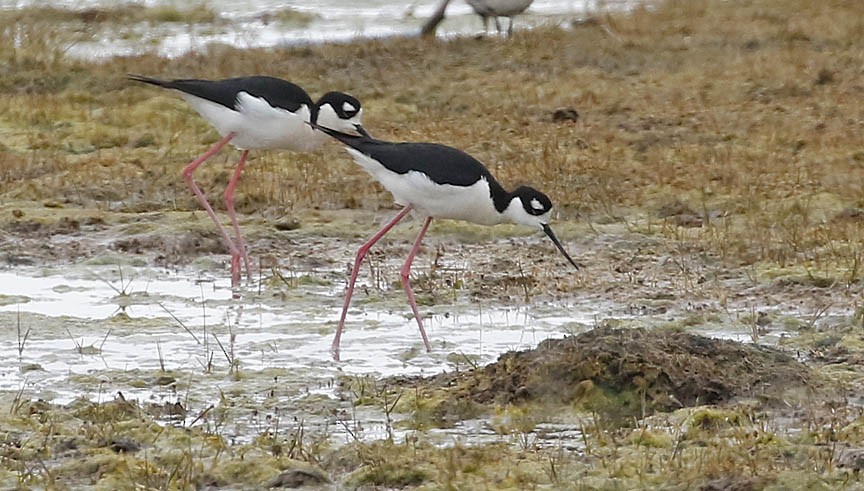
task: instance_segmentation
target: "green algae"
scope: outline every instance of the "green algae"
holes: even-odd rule
[[[27,296],[11,295],[0,295],[0,305],[10,305],[21,304],[29,302],[30,300]]]

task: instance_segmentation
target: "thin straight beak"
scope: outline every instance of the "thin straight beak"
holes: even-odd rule
[[[371,138],[371,135],[359,124],[355,124],[354,127],[355,127],[355,131],[361,136],[367,138]]]
[[[366,138],[372,138],[370,134],[359,124],[354,123],[353,128],[356,133],[346,132],[341,132],[352,136],[358,136]],[[326,127],[324,127],[316,123],[311,122],[307,121],[306,124],[319,131]]]
[[[546,234],[550,238],[560,251],[565,257],[576,269],[580,269],[580,267],[569,255],[565,250],[560,242],[552,230],[548,223],[542,225],[543,230]]]

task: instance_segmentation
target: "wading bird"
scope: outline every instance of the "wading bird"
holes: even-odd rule
[[[498,33],[501,34],[501,27],[498,17],[509,17],[509,23],[507,33],[508,37],[512,36],[513,17],[525,11],[531,4],[534,0],[465,0],[482,19],[484,27],[484,32],[488,33],[488,21],[489,17],[494,18],[495,23]]]
[[[371,247],[413,209],[426,218],[400,273],[402,282],[427,351],[431,351],[431,345],[426,335],[409,280],[410,267],[433,218],[455,219],[483,225],[493,225],[507,222],[541,228],[572,266],[578,269],[579,265],[567,253],[549,226],[552,204],[546,195],[530,187],[522,186],[511,192],[506,191],[480,162],[461,150],[435,143],[392,143],[374,139],[367,134],[353,135],[316,125],[318,129],[342,142],[355,161],[384,186],[404,208],[357,250],[341,315],[331,350],[334,357],[338,361],[341,335],[361,262]]]
[[[326,135],[314,129],[309,123],[316,123],[347,132],[365,132],[360,124],[362,111],[359,101],[350,95],[339,92],[328,92],[316,102],[299,86],[281,79],[265,76],[240,77],[214,81],[190,79],[162,80],[138,75],[128,75],[129,79],[179,91],[180,95],[205,119],[218,131],[222,138],[183,169],[182,175],[199,202],[217,226],[220,234],[231,254],[232,287],[240,283],[241,259],[251,280],[251,268],[235,211],[234,193],[250,149],[283,149],[304,152],[315,150],[327,139]],[[230,237],[193,178],[194,171],[229,142],[243,152],[224,193],[224,201],[236,238]]]

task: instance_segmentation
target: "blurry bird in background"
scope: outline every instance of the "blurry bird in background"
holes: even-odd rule
[[[508,37],[512,36],[513,17],[522,13],[532,4],[533,0],[466,0],[466,2],[482,19],[484,26],[484,32],[488,34],[488,27],[489,17],[493,18],[499,35],[502,31],[498,17],[509,17],[509,22],[507,33]],[[442,0],[431,17],[421,28],[421,35],[426,36],[434,36],[436,28],[445,18],[445,11],[451,0]]]
[[[534,0],[465,0],[481,18],[484,25],[484,32],[488,34],[488,21],[491,16],[494,20],[499,35],[502,32],[501,27],[498,17],[509,17],[509,23],[507,33],[508,37],[512,36],[513,18],[526,10]]]

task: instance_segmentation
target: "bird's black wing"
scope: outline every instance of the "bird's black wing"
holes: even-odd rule
[[[374,159],[393,172],[403,174],[413,171],[420,171],[437,183],[459,186],[470,186],[483,177],[493,186],[498,184],[486,168],[477,159],[458,149],[437,143],[392,143],[374,139],[367,134],[358,136],[343,133],[324,127],[313,125],[318,129],[337,139],[346,145]]]
[[[392,143],[373,141],[361,143],[356,149],[379,162],[388,169],[399,174],[403,174],[413,171],[421,172],[438,184],[446,184],[458,186],[470,186],[482,178],[491,179],[489,171],[477,160],[468,154],[455,148],[435,143]]]
[[[311,108],[313,104],[308,94],[300,87],[295,84],[278,78],[266,76],[259,76],[241,77],[215,81],[194,79],[159,80],[154,78],[136,75],[129,75],[129,79],[176,90],[220,104],[231,109],[236,109],[236,101],[239,93],[244,92],[267,101],[271,106],[286,109],[293,112],[298,110],[300,106],[304,104]]]

